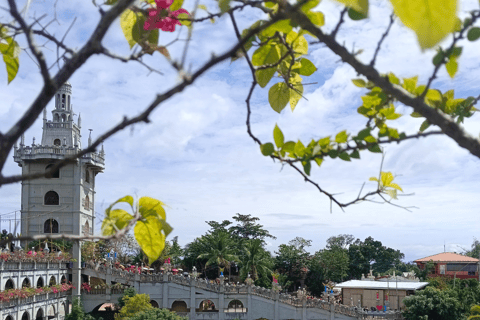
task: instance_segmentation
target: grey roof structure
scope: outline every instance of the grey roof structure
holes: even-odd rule
[[[397,281],[397,282],[393,281],[389,282],[383,281],[356,280],[351,280],[349,281],[343,282],[336,285],[335,288],[344,288],[367,289],[378,289],[382,290],[389,289],[391,290],[396,288],[400,290],[417,290],[422,289],[428,285],[428,282],[401,282]]]

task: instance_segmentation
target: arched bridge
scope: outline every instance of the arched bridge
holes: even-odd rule
[[[367,314],[363,312],[357,312],[353,307],[330,303],[317,299],[298,298],[287,294],[281,294],[272,290],[254,286],[246,285],[233,286],[220,284],[213,284],[201,279],[188,278],[183,276],[170,274],[138,274],[108,267],[101,267],[97,269],[89,267],[82,270],[83,275],[104,279],[107,285],[114,283],[122,283],[135,288],[138,293],[144,293],[150,296],[152,305],[173,310],[182,315],[188,316],[190,320],[211,319],[219,320],[232,319],[250,320],[259,319],[281,320],[285,319],[306,320],[322,319],[329,320],[339,320],[364,319]],[[89,293],[82,295],[85,311],[89,312],[108,302],[116,303],[121,294],[113,289],[104,289],[100,290],[93,290]],[[376,319],[401,319],[401,314],[392,312],[375,312]]]

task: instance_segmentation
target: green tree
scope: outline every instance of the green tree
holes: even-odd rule
[[[247,241],[242,253],[240,262],[241,263],[240,275],[243,281],[250,274],[253,280],[256,280],[262,277],[266,277],[272,272],[271,269],[273,265],[273,260],[271,257],[270,253],[263,248],[263,241],[258,238],[251,240]]]
[[[283,285],[287,289],[293,289],[296,284],[306,276],[309,265],[309,258],[310,254],[305,249],[311,246],[311,240],[307,240],[300,237],[296,237],[287,244],[281,244],[276,252],[274,269],[287,276]],[[289,287],[286,283],[290,283]]]
[[[348,249],[349,245],[353,243],[355,241],[355,237],[353,235],[347,234],[341,234],[339,235],[330,237],[327,241],[326,249],[332,249],[337,248],[344,249]]]
[[[176,312],[169,311],[168,309],[162,309],[154,308],[140,313],[138,313],[128,319],[131,320],[186,320],[189,318],[187,317],[183,317],[176,314]]]
[[[229,233],[221,231],[205,235],[200,240],[204,249],[206,250],[197,257],[199,259],[207,259],[205,266],[216,264],[219,269],[218,273],[220,276],[220,268],[225,268],[229,266],[232,261],[238,261],[238,257],[235,253],[235,244],[231,237],[230,237]]]
[[[118,308],[120,309],[124,307],[125,305],[125,301],[127,301],[128,300],[124,298],[131,298],[138,294],[135,288],[126,288],[123,292],[122,296],[118,298]]]
[[[465,255],[478,259],[480,256],[480,242],[478,239],[474,238],[472,245],[470,250],[465,250]]]
[[[267,238],[276,239],[276,237],[270,234],[268,230],[264,229],[263,226],[256,222],[260,220],[258,217],[252,217],[249,213],[248,215],[244,215],[237,213],[233,218],[238,224],[230,227],[228,231],[242,239],[247,240],[255,239],[259,239],[263,241]]]
[[[145,294],[138,294],[132,297],[128,296],[123,296],[124,306],[120,310],[118,314],[114,315],[116,320],[126,320],[141,312],[146,311],[153,309],[152,305],[150,303],[150,299],[149,295]]]
[[[85,314],[81,301],[79,298],[75,298],[72,303],[72,309],[70,313],[65,316],[65,320],[95,320],[95,318],[88,314]]]
[[[421,291],[417,291],[415,295],[410,296],[404,299],[404,303],[407,309],[402,313],[406,320],[425,320],[429,319],[444,320],[461,319],[463,315],[460,304],[456,298],[454,293],[450,290],[443,291],[432,287],[427,287]]]
[[[470,310],[470,314],[467,320],[480,319],[480,306],[478,305],[473,305]]]

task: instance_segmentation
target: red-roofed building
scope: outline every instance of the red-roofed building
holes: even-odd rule
[[[478,279],[479,273],[478,274],[479,259],[474,258],[450,252],[446,252],[419,259],[414,261],[420,269],[424,269],[429,261],[433,261],[435,268],[431,271],[430,276],[439,276],[444,275],[453,278],[458,278],[463,279],[474,278]]]

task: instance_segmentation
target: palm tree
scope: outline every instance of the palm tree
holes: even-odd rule
[[[234,254],[235,250],[235,245],[230,235],[226,232],[214,232],[204,236],[199,239],[206,251],[198,256],[197,259],[207,259],[205,266],[206,267],[212,264],[217,264],[219,268],[219,276],[220,274],[220,268],[224,268],[229,266],[232,261],[238,261],[238,257]]]
[[[242,265],[240,272],[241,279],[245,279],[249,273],[253,280],[257,280],[260,276],[271,273],[272,260],[270,256],[267,251],[263,248],[263,241],[260,239],[252,239],[254,240],[247,241],[243,250]]]

